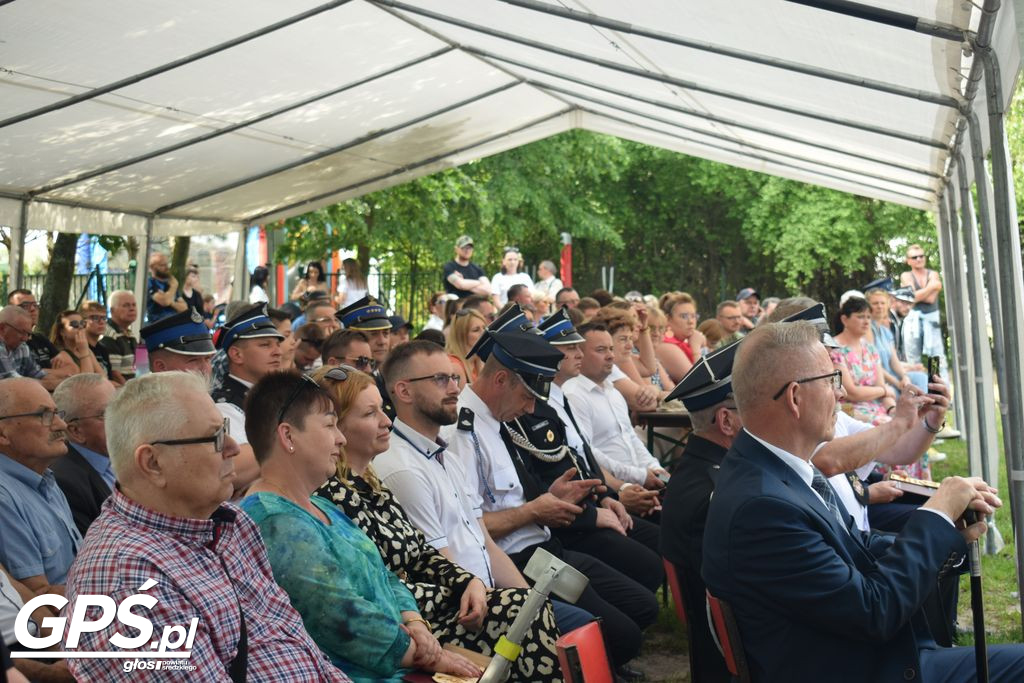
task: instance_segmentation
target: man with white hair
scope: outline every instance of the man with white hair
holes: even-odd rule
[[[534,284],[534,289],[543,293],[553,299],[564,286],[561,280],[556,276],[557,272],[555,264],[549,260],[542,260],[538,266],[537,274],[538,280]]]
[[[64,412],[67,442],[67,455],[56,462],[52,467],[58,484],[66,497],[76,526],[83,537],[93,520],[99,515],[102,504],[108,498],[115,483],[115,477],[108,455],[104,413],[115,392],[115,385],[101,375],[93,373],[82,373],[64,380],[54,392],[54,400],[59,410]]]
[[[127,290],[117,290],[110,295],[110,315],[105,332],[99,343],[108,353],[112,369],[119,372],[126,380],[135,377],[135,353],[138,342],[131,334],[130,328],[137,318],[138,312],[135,294]]]
[[[51,391],[64,379],[77,371],[77,367],[65,365],[56,368],[42,369],[34,359],[27,343],[32,333],[32,319],[30,313],[16,305],[9,305],[0,310],[0,378],[8,378],[25,377],[39,380],[46,389]]]
[[[28,378],[0,379],[0,563],[18,580],[34,593],[63,593],[67,573],[82,540],[76,528],[66,499],[55,481],[51,466],[67,453],[64,438],[66,424],[52,397],[39,382]]]
[[[236,507],[225,502],[233,492],[234,460],[240,449],[228,433],[228,422],[216,409],[202,377],[196,374],[174,371],[147,375],[128,382],[108,406],[106,417],[119,428],[108,433],[108,446],[118,484],[95,523],[68,578],[69,615],[80,596],[106,595],[117,604],[142,590],[157,603],[145,613],[157,633],[199,620],[188,661],[199,677],[210,680],[287,681],[348,681],[346,675],[334,668],[307,634],[287,595],[275,582],[257,526]],[[70,659],[70,669],[78,680],[114,680],[122,677],[121,659]],[[117,651],[110,641],[119,624],[115,619],[106,629],[83,633],[77,648],[84,651]],[[148,641],[136,647],[148,649]]]
[[[841,390],[840,373],[833,367],[816,326],[811,322],[767,323],[753,330],[741,344],[733,368],[733,388],[743,427],[722,463],[710,503],[704,539],[702,575],[711,594],[730,603],[743,637],[743,647],[754,681],[810,680],[851,681],[880,680],[974,681],[974,648],[938,648],[921,624],[920,609],[938,580],[962,565],[968,544],[987,530],[983,520],[958,529],[955,523],[968,507],[985,516],[1001,504],[993,489],[979,479],[947,478],[928,502],[913,513],[897,538],[858,531],[824,475],[809,462],[820,442],[832,440]],[[992,680],[1021,680],[1024,675],[1024,647],[996,646],[989,649]],[[871,655],[862,656],[868,644]]]

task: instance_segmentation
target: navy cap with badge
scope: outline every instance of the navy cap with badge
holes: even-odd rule
[[[894,282],[892,277],[886,277],[877,279],[870,282],[863,287],[861,291],[868,292],[874,289],[881,289],[890,292],[893,290]]]
[[[548,342],[556,346],[577,344],[586,341],[575,328],[564,307],[560,309],[540,323],[537,328]]]
[[[183,355],[204,356],[213,355],[216,351],[210,331],[204,322],[203,316],[193,308],[161,319],[144,327],[140,331],[148,352],[164,350]]]
[[[219,349],[227,349],[237,340],[265,337],[275,337],[280,340],[284,339],[283,335],[278,331],[268,316],[266,303],[260,303],[247,306],[242,309],[230,320],[225,323],[217,332],[214,337],[215,346]]]
[[[891,294],[894,298],[905,303],[915,303],[914,292],[910,287],[902,287],[894,290]]]
[[[484,362],[490,355],[494,343],[491,334],[499,332],[508,332],[517,331],[531,334],[540,335],[539,331],[525,315],[521,307],[517,304],[511,304],[492,322],[488,325],[483,334],[466,355],[467,359],[476,355]]]
[[[779,321],[784,323],[789,322],[805,321],[815,324],[818,328],[821,335],[821,342],[828,348],[841,348],[841,346],[832,336],[829,331],[825,307],[823,303],[818,303],[803,310],[793,314]]]
[[[487,332],[493,342],[490,353],[504,366],[515,373],[524,383],[529,392],[539,399],[547,401],[551,384],[557,372],[559,364],[564,358],[563,353],[537,334],[520,331],[504,331],[502,332]]]
[[[733,393],[731,379],[733,362],[739,346],[743,340],[739,340],[699,359],[666,398],[666,400],[680,399],[688,411],[693,412],[712,407],[726,400]]]
[[[374,298],[368,295],[339,311],[335,315],[344,329],[368,331],[391,329],[392,325],[383,306]]]

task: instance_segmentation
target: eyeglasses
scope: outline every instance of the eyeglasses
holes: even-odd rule
[[[785,391],[791,383],[801,384],[823,379],[831,379],[832,389],[838,392],[842,387],[842,379],[840,370],[836,370],[830,373],[787,382],[771,399],[777,400]]]
[[[908,259],[913,260],[925,259],[925,254],[915,254],[917,255],[912,255],[908,256]]]
[[[277,417],[277,425],[284,423],[284,417],[303,389],[311,387],[318,391],[323,391],[315,380],[304,374],[300,375],[302,381],[297,383],[287,399],[282,406]]]
[[[695,313],[682,313],[677,316],[683,320],[690,320],[695,321],[699,319],[699,314]]]
[[[38,302],[32,301],[28,301],[17,304],[19,307],[29,312],[40,309]]]
[[[377,361],[373,358],[362,356],[353,358],[349,357],[345,357],[344,360],[349,361],[355,369],[362,370],[368,369],[373,370],[377,368]]]
[[[319,323],[324,323],[333,321],[336,319],[332,316],[323,316],[311,320],[308,322]]]
[[[5,420],[26,417],[39,417],[43,426],[48,427],[52,426],[55,417],[64,420],[66,412],[62,410],[55,410],[50,408],[46,408],[35,412],[26,413],[4,416],[0,416],[0,420]]]
[[[213,434],[209,436],[183,439],[164,440],[154,441],[150,445],[183,445],[209,443],[213,443],[215,452],[222,453],[224,448],[225,438],[229,433],[230,426],[229,421],[226,417],[220,428]]]
[[[457,385],[461,382],[462,376],[459,374],[436,373],[436,374],[406,379],[402,381],[415,382],[427,380],[431,380],[440,388],[447,388],[449,382],[453,382]]]
[[[76,417],[64,420],[69,424],[78,421],[89,419],[97,419],[101,421],[105,421],[105,416],[104,412],[99,414]]]

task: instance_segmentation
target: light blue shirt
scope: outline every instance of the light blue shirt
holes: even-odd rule
[[[89,449],[75,442],[74,446],[83,456],[91,467],[95,470],[108,485],[113,490],[116,478],[111,465],[109,457]]]
[[[48,469],[41,475],[0,453],[0,561],[16,580],[44,574],[49,584],[63,585],[82,539],[74,524],[68,502],[56,483],[53,473]]]

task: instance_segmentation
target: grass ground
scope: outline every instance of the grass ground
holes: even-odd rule
[[[1021,643],[1022,639],[1021,615],[1008,495],[1006,470],[1001,465],[998,486],[1005,506],[996,513],[995,522],[1006,542],[1005,547],[996,555],[982,554],[982,578],[985,607],[985,628],[987,643]],[[690,681],[684,628],[678,622],[670,600],[669,605],[662,607],[657,623],[648,630],[642,654],[635,663],[644,672],[651,683],[682,683]],[[950,440],[937,444],[937,450],[947,455],[947,460],[932,465],[933,478],[938,481],[947,476],[968,474],[968,465],[965,442],[961,440]],[[959,645],[973,645],[970,585],[968,576],[964,576],[960,583],[959,624],[968,630],[959,639]]]

